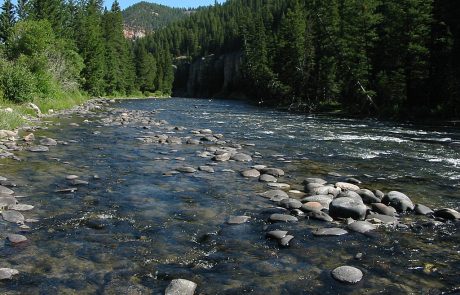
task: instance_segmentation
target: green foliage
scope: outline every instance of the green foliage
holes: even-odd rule
[[[0,43],[4,42],[3,43],[8,41],[10,37],[11,31],[15,23],[14,7],[11,0],[5,0],[2,6],[1,7],[2,12],[0,14]]]
[[[33,74],[29,70],[28,68],[19,64],[6,61],[0,61],[0,91],[4,99],[17,103],[20,103],[32,100],[36,91],[36,80]]]

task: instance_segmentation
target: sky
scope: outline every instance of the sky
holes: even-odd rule
[[[192,7],[190,8],[194,8],[200,6],[205,6],[214,4],[215,0],[150,0],[146,2],[151,2],[160,4],[172,7],[187,8]],[[136,3],[141,2],[141,0],[118,0],[122,9],[124,9]],[[112,4],[113,0],[104,0],[105,4],[109,8]],[[221,3],[226,1],[220,0],[219,1],[217,1]]]
[[[187,8],[194,8],[200,6],[205,6],[214,4],[215,0],[144,0],[144,1],[157,3],[160,4],[172,7]],[[136,3],[141,2],[141,0],[118,0],[122,9],[124,9]],[[114,0],[104,0],[105,6],[110,8]],[[219,4],[225,2],[225,0],[218,0]],[[3,4],[4,0],[0,0],[0,5]],[[14,4],[18,0],[13,0]]]

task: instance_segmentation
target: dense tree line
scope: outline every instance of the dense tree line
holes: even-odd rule
[[[19,0],[16,6],[9,0],[5,0],[0,11],[0,98],[15,102],[22,102],[40,99],[55,99],[75,93],[92,96],[113,95],[119,96],[131,94],[139,90],[148,92],[163,91],[169,94],[170,88],[164,86],[164,77],[171,79],[168,75],[172,70],[171,57],[160,48],[150,52],[144,52],[135,47],[132,42],[124,39],[122,12],[116,0],[110,10],[105,9],[101,0]]]
[[[137,43],[151,53],[159,48],[166,49],[174,56],[194,60],[210,54],[221,54],[241,50],[244,54],[244,78],[243,92],[254,99],[313,111],[324,105],[339,103],[353,112],[403,116],[417,116],[434,115],[456,117],[460,116],[460,17],[460,3],[454,0],[240,0],[230,0],[224,4],[201,10],[187,18],[172,24]]]

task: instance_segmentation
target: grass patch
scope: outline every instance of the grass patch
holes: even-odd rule
[[[44,114],[50,113],[50,110],[57,111],[71,108],[78,105],[82,104],[90,99],[89,97],[79,92],[74,92],[72,93],[64,93],[60,94],[58,98],[42,98],[36,99],[32,102],[37,105]]]
[[[14,110],[10,113],[3,110],[0,110],[0,130],[12,130],[17,128],[21,126],[26,123],[26,121],[23,117],[23,115]]]

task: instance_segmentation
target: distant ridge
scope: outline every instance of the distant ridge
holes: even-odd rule
[[[140,38],[149,33],[164,27],[170,23],[185,17],[194,11],[178,8],[173,8],[163,5],[142,1],[125,9],[122,13],[124,20],[124,31],[125,37],[132,39],[135,38]]]

